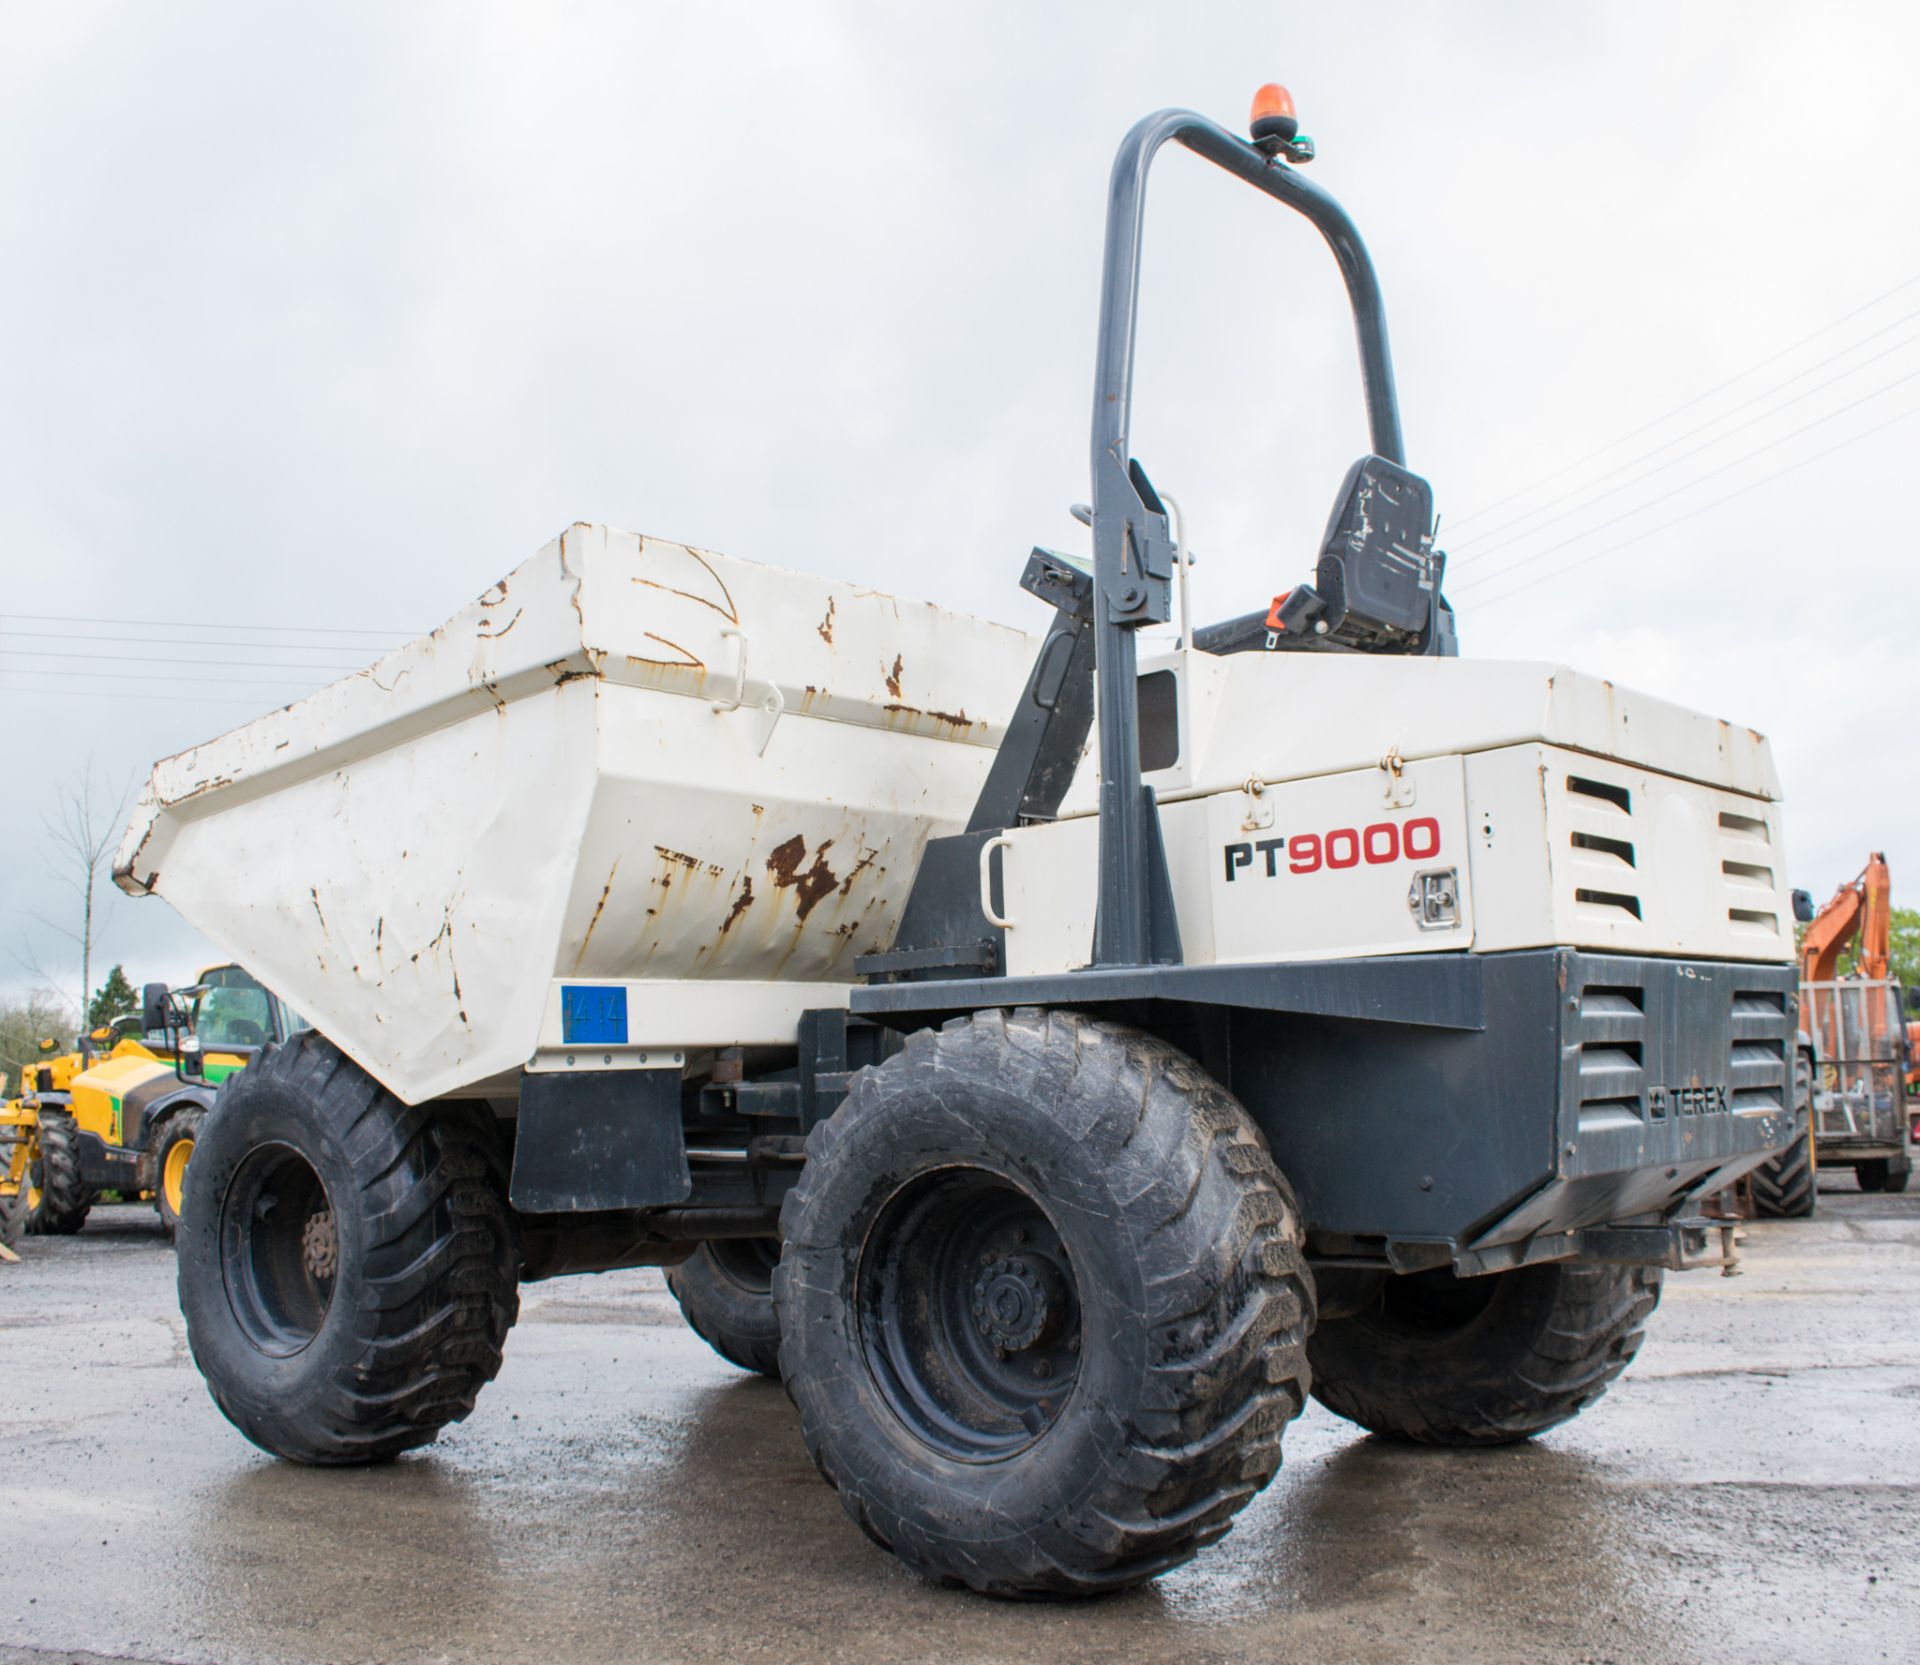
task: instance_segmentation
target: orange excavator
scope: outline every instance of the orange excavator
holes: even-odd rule
[[[1823,1166],[1852,1165],[1862,1191],[1904,1192],[1912,1167],[1912,1133],[1907,1102],[1911,1056],[1920,1038],[1920,1026],[1906,1024],[1901,988],[1891,979],[1891,878],[1884,855],[1875,852],[1859,875],[1842,886],[1808,924],[1801,943],[1801,1032],[1811,1044],[1814,1078],[1812,1127],[1815,1160]],[[1840,965],[1848,947],[1858,945],[1852,970],[1841,976]]]

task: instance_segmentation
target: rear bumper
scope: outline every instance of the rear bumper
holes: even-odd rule
[[[89,1191],[110,1190],[128,1193],[151,1189],[155,1182],[144,1152],[110,1145],[93,1133],[81,1131],[76,1141],[82,1180]]]
[[[1309,1252],[1338,1263],[1485,1272],[1549,1260],[1582,1259],[1682,1266],[1720,1263],[1700,1216],[1700,1200],[1731,1184],[1792,1140],[1790,1090],[1798,988],[1792,967],[1549,951],[1478,957],[1484,1013],[1471,1034],[1391,1027],[1236,1025],[1235,1086],[1262,1122],[1281,1168],[1294,1178],[1309,1225]]]
[[[1562,957],[1558,1007],[1557,1139],[1553,1169],[1537,1192],[1475,1234],[1470,1247],[1482,1250],[1552,1232],[1669,1215],[1681,1201],[1726,1187],[1791,1141],[1792,1053],[1797,1021],[1797,983],[1793,968],[1569,953]]]

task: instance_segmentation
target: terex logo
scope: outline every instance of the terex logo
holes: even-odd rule
[[[1654,1086],[1650,1094],[1650,1110],[1653,1118],[1660,1119],[1672,1114],[1690,1116],[1731,1110],[1729,1090],[1725,1084],[1691,1085]]]
[[[1337,871],[1365,865],[1385,865],[1401,860],[1427,861],[1438,855],[1441,845],[1440,825],[1435,817],[1419,817],[1402,825],[1392,822],[1375,823],[1364,828],[1347,828],[1228,844],[1223,847],[1225,881],[1234,883],[1243,871],[1253,870],[1256,854],[1263,858],[1262,877],[1278,877],[1281,857],[1285,856],[1289,873],[1308,874],[1324,868]]]

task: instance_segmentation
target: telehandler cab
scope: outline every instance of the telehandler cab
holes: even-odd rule
[[[1309,1396],[1378,1433],[1458,1446],[1522,1440],[1590,1406],[1634,1355],[1668,1269],[1725,1263],[1733,1242],[1700,1204],[1784,1145],[1795,1004],[1775,773],[1761,736],[1556,666],[1457,658],[1428,485],[1407,468],[1378,284],[1352,221],[1297,169],[1312,154],[1284,92],[1263,89],[1249,141],[1179,109],[1147,117],[1124,141],[1111,179],[1092,436],[1092,563],[1037,549],[1022,582],[1056,610],[1045,637],[655,539],[576,525],[436,632],[337,685],[157,766],[117,861],[127,890],[159,893],[317,1023],[225,1082],[203,1130],[179,1248],[191,1349],[222,1412],[263,1448],[308,1464],[365,1463],[432,1441],[497,1371],[523,1279],[664,1264],[693,1324],[731,1359],[783,1375],[815,1462],[867,1534],[922,1573],[998,1594],[1105,1592],[1151,1578],[1218,1539],[1279,1466],[1283,1432]],[[1236,619],[1141,648],[1185,574],[1168,509],[1127,443],[1148,167],[1170,141],[1306,217],[1333,250],[1356,320],[1372,446],[1343,484],[1311,581]]]

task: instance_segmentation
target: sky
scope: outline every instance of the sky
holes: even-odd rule
[[[1028,547],[1085,548],[1067,505],[1084,498],[1105,180],[1115,146],[1137,116],[1180,103],[1238,130],[1260,81],[1286,81],[1320,150],[1310,175],[1342,199],[1368,238],[1386,295],[1410,464],[1434,483],[1465,655],[1560,660],[1768,732],[1786,785],[1791,881],[1824,896],[1878,848],[1920,897],[1920,790],[1907,723],[1918,581],[1907,493],[1920,433],[1920,129],[1909,113],[1920,9],[1890,4],[1107,4],[823,5],[127,3],[0,1],[0,680],[12,811],[0,820],[0,987],[78,983],[42,811],[90,774],[110,798],[170,755],[432,628],[573,520],[593,520],[892,589],[1035,628],[1044,615],[1015,585]],[[1145,258],[1133,449],[1188,513],[1199,615],[1233,616],[1308,575],[1332,495],[1366,438],[1351,328],[1331,261],[1303,221],[1173,152],[1155,172]],[[180,982],[208,952],[163,903],[109,895],[95,963]]]

